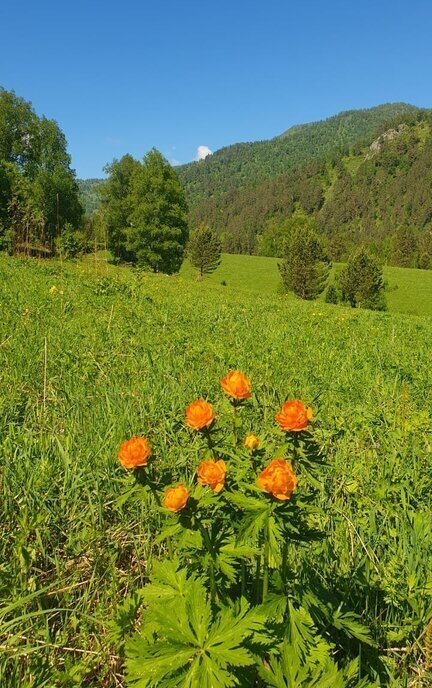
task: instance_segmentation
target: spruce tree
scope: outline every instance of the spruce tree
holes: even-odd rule
[[[311,225],[305,223],[295,227],[287,239],[285,245],[285,257],[283,263],[279,267],[285,289],[304,299],[310,300],[315,298],[324,290],[330,268],[330,263],[323,245],[320,239]]]
[[[386,306],[384,296],[384,286],[382,269],[375,257],[370,254],[364,247],[359,247],[350,257],[347,263],[338,276],[338,281],[340,288],[343,301],[347,302],[353,307],[366,308],[374,310],[385,310]]]
[[[187,249],[187,254],[192,265],[198,269],[201,278],[206,274],[210,274],[220,265],[221,259],[221,242],[216,232],[207,225],[202,225],[192,232]]]

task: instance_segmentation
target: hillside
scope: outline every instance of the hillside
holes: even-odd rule
[[[403,103],[381,105],[370,109],[347,111],[325,120],[293,127],[283,134],[271,140],[237,144],[223,148],[203,160],[179,167],[178,172],[187,192],[189,204],[192,209],[205,200],[217,194],[250,187],[284,173],[292,172],[312,161],[321,161],[348,151],[353,145],[367,141],[380,129],[402,115],[416,112],[416,107]]]
[[[398,227],[413,227],[422,236],[420,251],[431,253],[430,236],[432,217],[432,116],[430,111],[419,111],[413,115],[404,116],[395,124],[363,147],[357,146],[349,153],[339,155],[330,160],[311,163],[294,172],[265,181],[254,187],[218,194],[191,210],[191,226],[205,221],[225,235],[224,239],[225,249],[231,252],[253,252],[256,247],[256,235],[262,231],[268,219],[275,216],[288,217],[299,207],[314,217],[320,231],[328,238],[333,259],[345,258],[351,247],[360,243],[371,245],[385,261],[391,258],[391,239]]]
[[[215,272],[204,279],[210,284],[222,284],[238,292],[273,297],[281,291],[281,280],[278,268],[279,259],[271,257],[224,254],[220,265]],[[385,266],[383,270],[386,287],[385,297],[389,313],[398,313],[432,317],[432,271]],[[185,261],[179,274],[185,279],[196,280],[197,271],[190,265],[189,261]],[[330,278],[331,282],[343,264],[335,263]],[[319,311],[324,299],[323,293],[319,300],[315,302],[314,309]],[[298,303],[297,299],[291,295],[286,295],[286,299]]]
[[[194,209],[202,203],[216,195],[241,190],[300,168],[312,161],[338,157],[356,144],[371,140],[376,133],[404,114],[417,112],[417,107],[404,103],[381,105],[370,109],[346,111],[322,121],[293,126],[285,132],[271,140],[236,144],[222,148],[203,160],[178,167],[177,171],[185,187],[190,208]],[[87,213],[91,214],[100,203],[97,193],[97,187],[104,180],[98,179],[79,180],[81,198]]]
[[[87,217],[91,217],[96,212],[100,206],[101,202],[99,190],[104,180],[97,178],[90,178],[88,179],[82,179],[78,180],[78,186],[80,199]]]

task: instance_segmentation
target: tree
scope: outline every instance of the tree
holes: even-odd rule
[[[65,137],[55,121],[43,117],[39,118],[33,110],[30,104],[12,93],[0,88],[0,245],[4,233],[15,235],[12,241],[8,238],[8,245],[19,251],[25,246],[27,251],[34,250],[48,252],[53,250],[56,238],[68,223],[75,229],[80,225],[83,211],[79,199],[75,171],[70,168],[71,162]]]
[[[183,188],[174,169],[156,149],[152,149],[144,158],[143,163],[132,175],[132,188],[130,199],[132,211],[129,217],[129,226],[127,230],[127,247],[137,265],[170,274],[178,271],[181,266],[188,237],[187,206]]]
[[[394,237],[392,263],[401,267],[413,267],[416,261],[417,250],[418,250],[416,233],[412,227],[406,226],[401,226],[398,229]]]
[[[334,284],[330,284],[327,289],[326,291],[325,298],[325,302],[328,303],[333,304],[337,304],[339,300],[339,298],[337,290]]]
[[[324,289],[330,268],[330,262],[322,243],[311,224],[302,223],[296,226],[287,238],[285,246],[285,257],[283,263],[279,266],[284,287],[304,299],[310,300],[316,298]]]
[[[342,300],[349,303],[352,307],[367,308],[374,310],[385,310],[386,306],[383,292],[384,288],[382,268],[377,261],[364,247],[359,247],[350,257],[347,263],[338,276],[338,282],[341,290]]]
[[[199,274],[201,278],[206,274],[210,274],[220,265],[221,259],[221,242],[217,234],[207,225],[201,225],[191,234],[187,249],[187,254],[192,265],[199,270]]]
[[[134,256],[128,247],[128,231],[130,227],[130,216],[133,209],[131,197],[133,178],[140,168],[140,163],[127,153],[119,160],[115,160],[104,169],[110,176],[101,188],[101,193],[103,205],[103,214],[107,235],[107,245],[116,261],[134,261]]]

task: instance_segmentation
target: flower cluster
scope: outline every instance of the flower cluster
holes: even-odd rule
[[[289,500],[297,486],[298,480],[291,463],[283,458],[275,458],[260,472],[256,479],[256,487],[280,501]],[[306,430],[312,418],[312,410],[299,400],[289,400],[284,403],[281,409],[275,416],[276,424],[285,432],[297,433]],[[152,451],[147,438],[134,436],[122,443],[118,452],[118,458],[124,468],[131,469],[146,467]],[[208,438],[210,447],[210,432],[216,420],[216,416],[212,404],[202,398],[188,404],[185,414],[185,425],[196,432],[203,432]],[[210,488],[216,495],[223,490],[229,468],[223,459],[215,457],[199,462],[196,474],[198,484]],[[251,397],[251,382],[241,371],[235,370],[229,372],[220,382],[222,389],[230,398],[236,412],[240,404]],[[186,507],[190,496],[190,489],[182,482],[166,489],[162,501],[163,506],[168,510],[175,513],[180,511]],[[261,441],[254,433],[247,433],[242,445],[251,453],[257,452],[261,445]]]

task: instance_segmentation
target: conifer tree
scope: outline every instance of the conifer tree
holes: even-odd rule
[[[359,247],[350,257],[347,263],[338,276],[338,282],[341,290],[342,300],[349,303],[352,307],[367,308],[373,310],[385,310],[386,306],[384,296],[384,286],[382,269],[378,262],[364,247]]]
[[[221,259],[221,242],[217,234],[207,225],[201,225],[192,233],[188,244],[187,253],[190,261],[193,266],[198,269],[201,278],[206,274],[210,274],[220,265]]]
[[[286,290],[294,292],[299,297],[310,300],[315,298],[324,290],[330,268],[330,263],[323,245],[320,239],[310,224],[303,223],[296,226],[287,239],[285,245],[285,257],[283,263],[279,265],[283,283]]]

